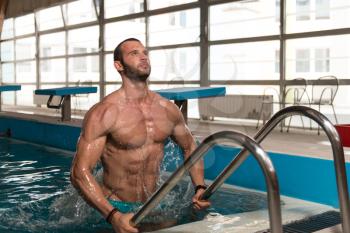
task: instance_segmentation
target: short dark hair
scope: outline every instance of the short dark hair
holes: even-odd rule
[[[114,50],[114,61],[122,61],[122,56],[121,47],[123,44],[124,43],[130,41],[136,41],[141,43],[140,40],[139,40],[135,38],[128,38],[119,43],[115,49]]]

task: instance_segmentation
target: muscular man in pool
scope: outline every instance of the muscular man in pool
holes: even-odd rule
[[[120,89],[105,97],[102,101],[91,108],[86,115],[83,124],[82,132],[77,145],[77,151],[72,164],[71,175],[72,184],[78,189],[86,201],[100,212],[113,227],[116,232],[138,232],[138,229],[130,225],[129,221],[132,217],[134,208],[147,200],[155,190],[159,173],[159,169],[163,156],[164,143],[170,135],[182,147],[185,159],[193,152],[196,146],[194,139],[186,125],[183,117],[176,105],[148,89],[147,79],[151,70],[148,53],[144,46],[137,39],[129,38],[118,45],[114,52],[114,66],[120,74],[122,79],[122,85]],[[203,163],[202,160],[191,169],[190,174],[194,186],[199,187],[192,200],[193,204],[196,209],[206,208],[211,204],[207,201],[199,200],[200,195],[204,192]],[[91,172],[100,159],[103,166],[103,184],[97,183]]]

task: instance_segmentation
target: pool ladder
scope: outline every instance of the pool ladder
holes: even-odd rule
[[[133,224],[138,224],[160,201],[176,184],[190,167],[215,143],[222,139],[230,139],[240,143],[247,149],[243,149],[221,173],[214,182],[210,185],[202,196],[203,199],[208,199],[224,182],[245,160],[248,156],[250,152],[257,158],[260,166],[263,170],[267,184],[270,224],[271,232],[282,232],[281,217],[281,213],[279,201],[279,193],[277,177],[270,159],[253,140],[248,137],[238,133],[232,132],[221,132],[207,137],[203,142],[185,162],[173,174],[157,191],[135,215],[131,220]],[[336,177],[340,210],[342,221],[342,229],[344,233],[350,233],[350,210],[349,197],[346,174],[344,152],[338,133],[332,123],[321,113],[311,108],[303,106],[292,106],[283,109],[276,113],[272,117],[257,133],[254,138],[258,143],[262,142],[265,138],[276,126],[279,122],[288,117],[295,115],[303,115],[317,122],[323,128],[331,143],[333,154],[336,173]],[[268,165],[271,170],[265,171]],[[255,150],[252,150],[252,145]]]

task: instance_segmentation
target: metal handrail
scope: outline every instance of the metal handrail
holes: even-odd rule
[[[304,106],[292,106],[283,109],[276,113],[272,117],[257,133],[253,138],[260,144],[266,136],[270,133],[275,126],[285,118],[296,114],[308,117],[317,122],[323,129],[331,142],[334,160],[336,175],[338,193],[340,210],[342,218],[342,227],[344,233],[350,233],[350,212],[349,197],[345,164],[344,151],[338,134],[332,123],[321,113],[311,108]],[[243,148],[239,154],[235,158],[221,173],[218,177],[205,191],[202,196],[203,200],[209,198],[221,185],[245,160],[248,156],[249,152]]]
[[[155,208],[168,192],[179,182],[182,177],[200,158],[204,156],[207,151],[216,144],[227,141],[231,142],[233,141],[241,145],[254,155],[263,171],[267,185],[268,202],[270,223],[271,229],[273,233],[278,233],[282,232],[282,227],[281,212],[279,190],[278,182],[275,170],[269,157],[263,149],[251,138],[241,133],[232,131],[222,131],[209,136],[201,143],[191,155],[191,156],[184,161],[183,165],[178,168],[168,179],[152,196],[133,217],[130,222],[132,225],[136,225],[154,208]]]

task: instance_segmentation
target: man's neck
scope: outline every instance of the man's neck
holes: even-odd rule
[[[147,96],[149,91],[148,85],[146,81],[137,81],[139,82],[132,81],[128,79],[129,80],[123,80],[122,89],[124,90],[126,99],[134,101],[141,101],[145,99],[146,99]]]

